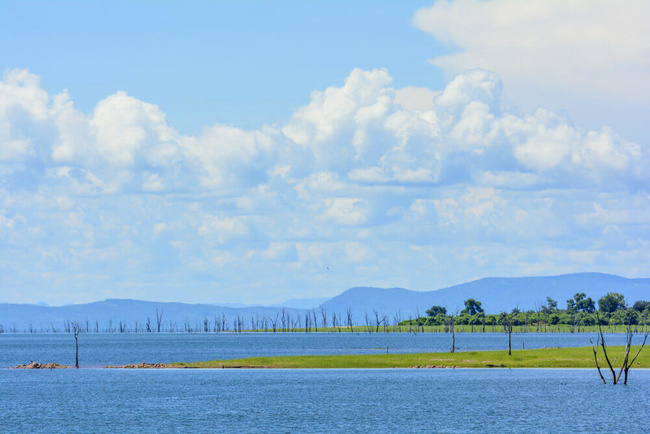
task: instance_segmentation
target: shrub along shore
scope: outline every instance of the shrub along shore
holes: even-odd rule
[[[248,368],[329,369],[364,368],[481,368],[595,368],[592,347],[579,347],[577,348],[555,348],[513,351],[510,357],[506,351],[481,351],[446,353],[393,354],[351,355],[298,356],[260,357],[230,360],[218,360],[199,362],[165,364],[170,368]],[[650,368],[650,352],[642,351],[633,368]],[[610,359],[623,360],[624,346],[607,347]],[[603,359],[602,349],[598,350],[599,361]],[[632,347],[632,353],[635,354],[638,347]]]

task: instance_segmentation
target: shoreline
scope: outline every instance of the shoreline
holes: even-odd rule
[[[513,350],[509,356],[507,350],[491,351],[465,351],[455,352],[371,354],[317,355],[284,356],[268,357],[255,357],[238,359],[189,362],[155,363],[146,362],[118,365],[79,367],[83,369],[139,370],[166,369],[595,369],[592,347],[563,347],[525,350]],[[650,350],[642,351],[633,368],[638,369],[650,369]],[[607,348],[611,360],[622,360],[624,346],[612,346]],[[599,363],[603,366],[604,360],[601,348],[598,352]],[[51,364],[35,364],[47,369]],[[2,369],[15,369],[19,367],[7,367]]]
[[[564,347],[542,349],[514,350],[509,357],[507,350],[493,351],[465,351],[450,353],[406,353],[351,355],[288,356],[268,357],[257,357],[228,360],[217,360],[198,362],[180,362],[167,364],[171,367],[190,369],[337,369],[391,369],[398,368],[413,369],[478,368],[494,369],[551,368],[569,369],[576,368],[595,368],[593,352],[591,347]],[[633,368],[650,368],[650,350],[642,352]],[[622,360],[624,346],[607,347],[610,358]],[[601,348],[598,352],[602,367],[604,362]]]

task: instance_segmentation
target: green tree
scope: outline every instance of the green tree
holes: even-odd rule
[[[464,301],[465,309],[460,313],[466,313],[471,316],[484,311],[482,307],[481,308],[482,303],[472,298],[468,299]]]
[[[552,298],[547,296],[546,299],[546,304],[542,306],[542,311],[547,314],[549,314],[554,313],[558,311],[558,302]]]
[[[439,314],[446,315],[447,312],[445,307],[435,305],[426,311],[427,316],[431,317],[435,317],[439,315]]]
[[[633,324],[635,325],[639,323],[639,315],[637,311],[633,309],[629,309],[625,311],[625,315],[623,320],[625,325],[626,324]]]
[[[595,304],[591,297],[586,297],[586,293],[576,293],[572,299],[567,300],[567,310],[571,310],[575,312],[580,312],[593,313],[595,310]]]
[[[624,295],[617,293],[608,293],[598,301],[599,310],[603,312],[610,313],[614,312],[620,309],[624,309],[626,305]]]
[[[633,305],[633,309],[639,312],[643,312],[645,310],[650,310],[650,301],[643,301],[639,300],[641,301],[636,301]]]

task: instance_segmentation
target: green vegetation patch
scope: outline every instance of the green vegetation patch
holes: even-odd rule
[[[513,351],[512,356],[508,356],[507,351],[482,351],[447,353],[393,354],[355,355],[299,356],[267,357],[260,357],[230,360],[216,360],[203,362],[175,363],[167,366],[183,368],[274,368],[305,369],[396,368],[433,367],[488,368],[492,367],[507,368],[595,368],[592,347],[580,347],[578,348],[557,348]],[[645,349],[635,363],[634,368],[650,368],[650,352]],[[608,347],[609,360],[623,360],[624,346]],[[598,354],[601,367],[605,364],[601,349]],[[632,355],[639,349],[632,347]]]

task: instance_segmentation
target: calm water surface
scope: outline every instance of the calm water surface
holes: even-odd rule
[[[404,333],[374,334],[329,333],[209,334],[159,334],[155,333],[123,334],[90,334],[80,334],[80,364],[85,367],[99,367],[111,364],[121,364],[141,362],[169,362],[226,359],[260,356],[320,354],[371,354],[386,353],[387,349],[390,353],[445,352],[450,351],[451,335],[443,333],[422,333],[417,335]],[[0,334],[0,368],[31,362],[54,362],[70,365],[74,363],[74,339],[70,334]],[[568,333],[523,333],[513,335],[513,349],[567,346],[568,347],[589,346],[589,338],[595,339],[595,333],[572,334]],[[507,348],[507,336],[502,333],[458,333],[456,337],[456,344],[460,351],[469,350],[499,350]],[[607,343],[613,345],[624,344],[624,334],[606,335]],[[641,336],[637,335],[634,342],[640,342]]]
[[[3,369],[0,373],[0,432],[348,432],[469,432],[650,432],[650,370],[633,370],[628,386],[603,386],[594,370],[491,370],[481,369],[399,370],[118,370],[88,369],[82,370],[22,371]]]

